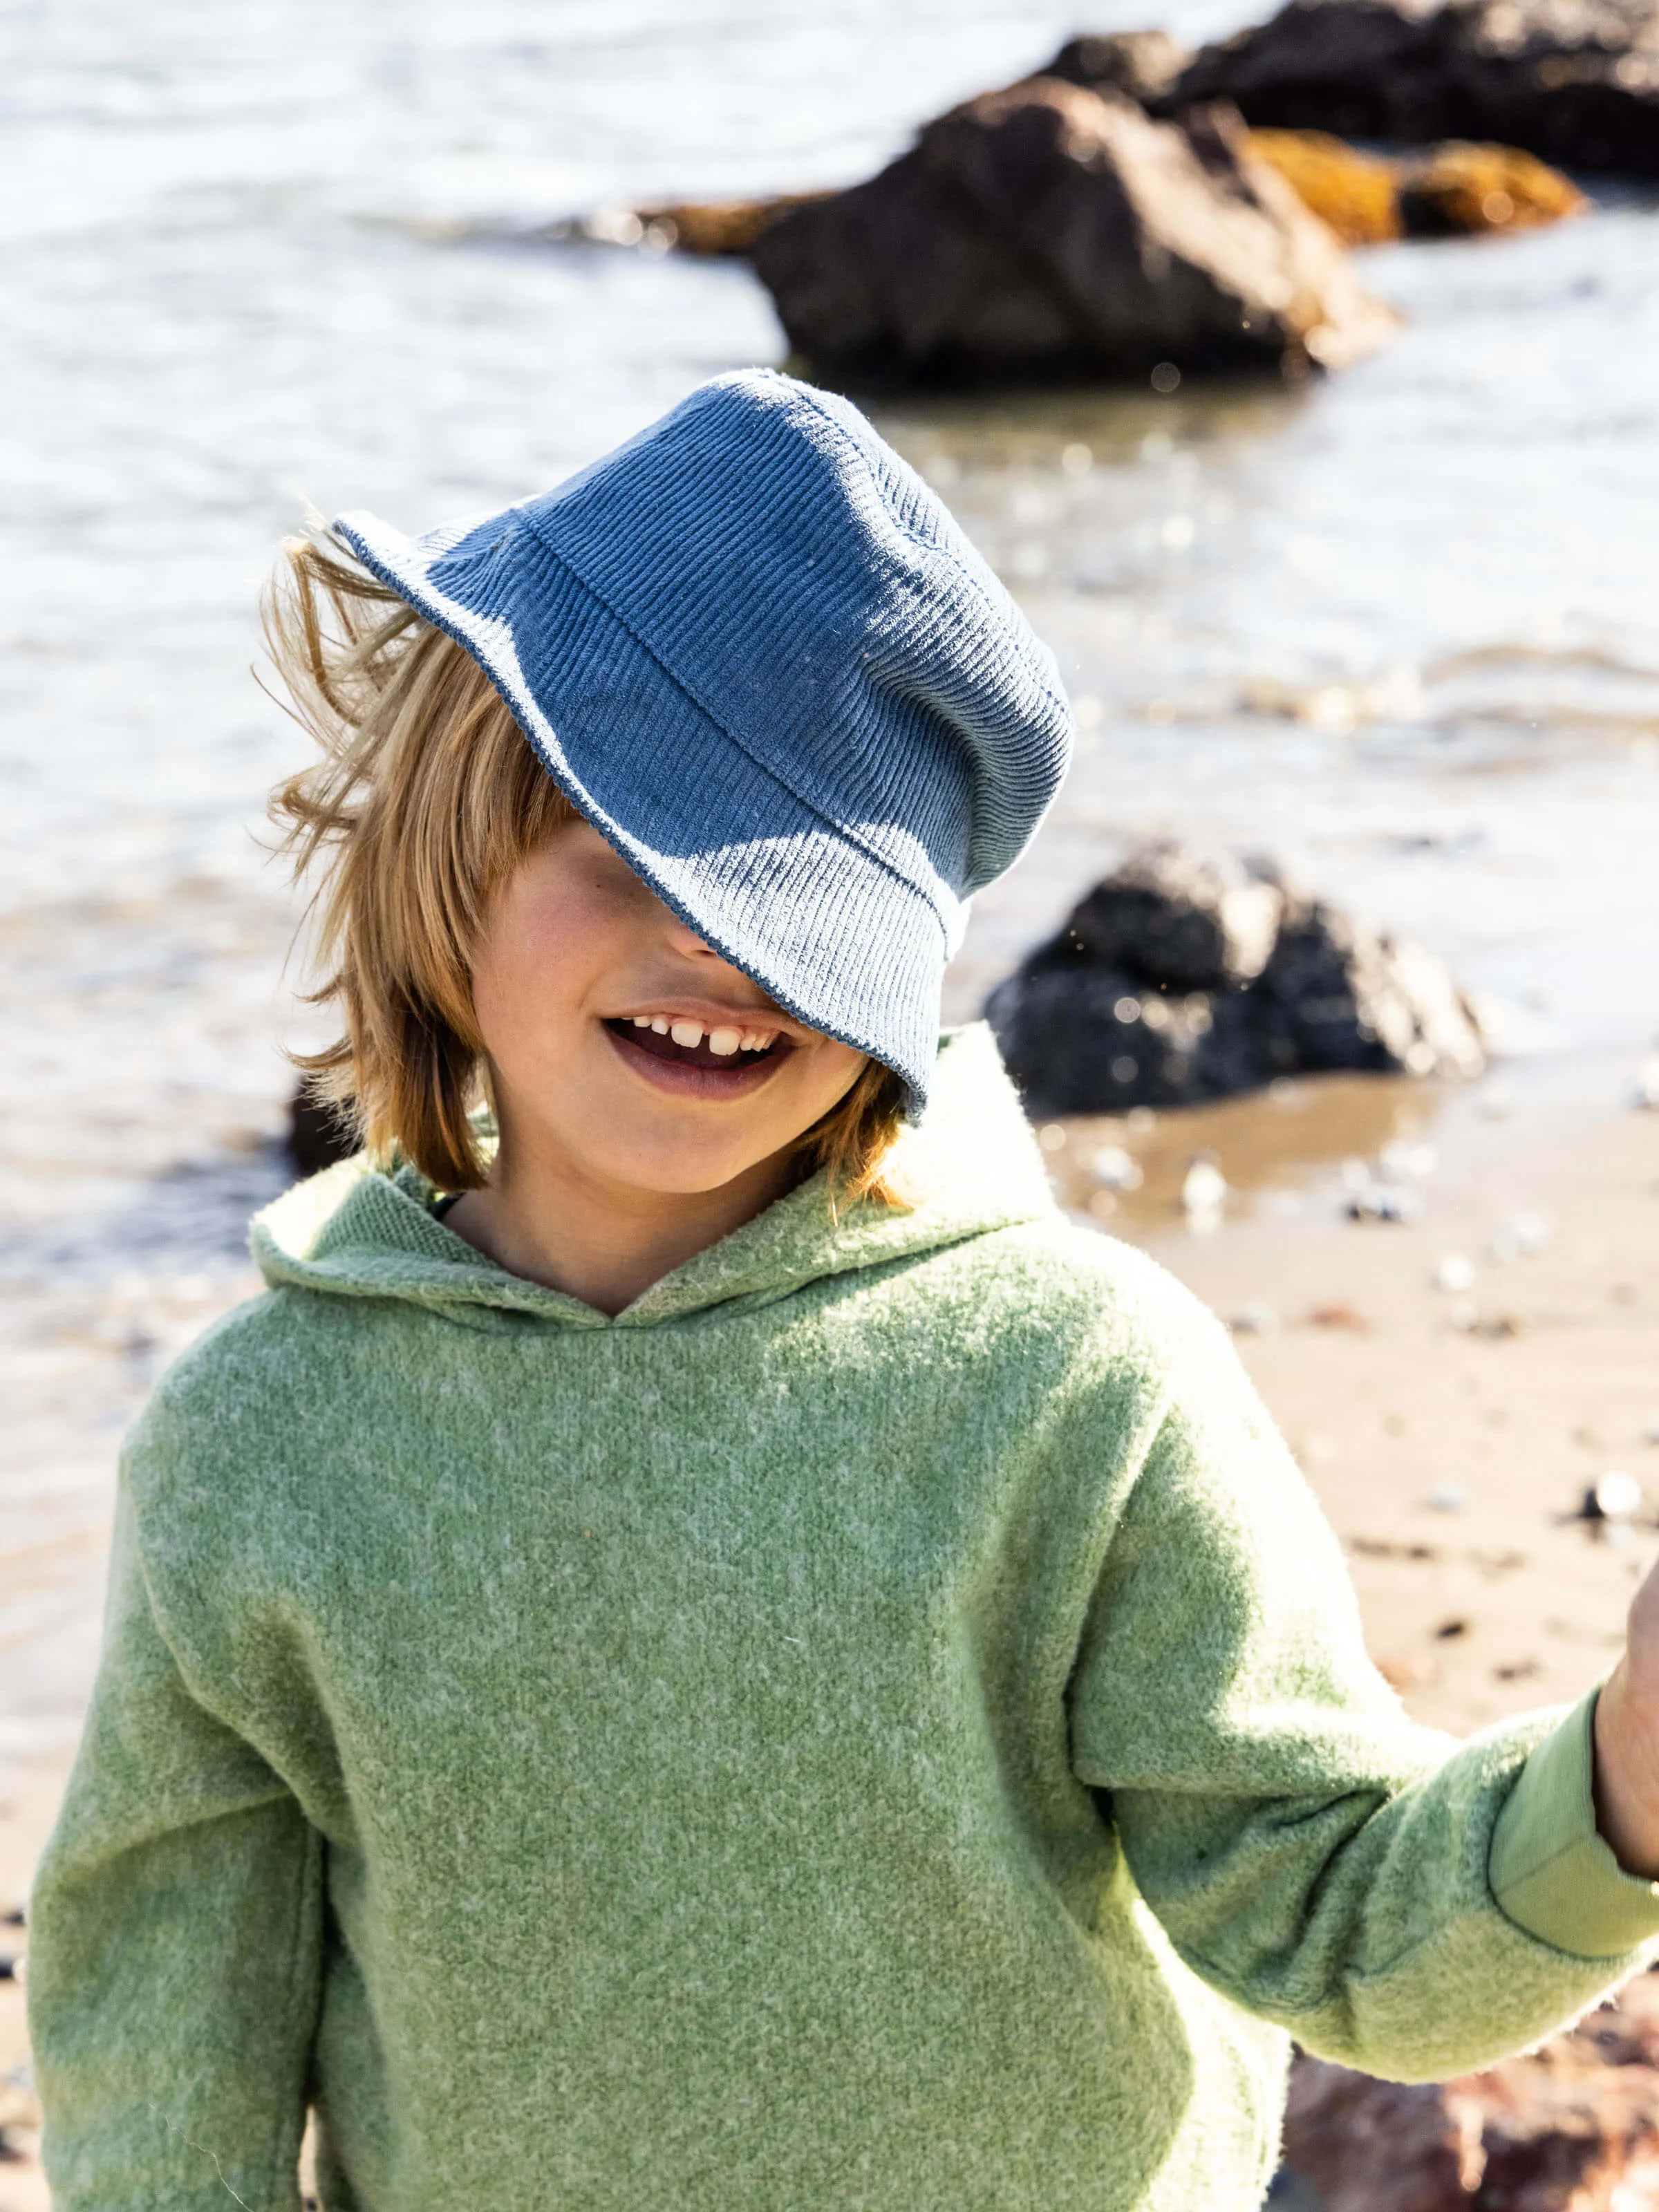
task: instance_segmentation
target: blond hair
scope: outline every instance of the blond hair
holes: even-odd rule
[[[321,1052],[294,1055],[314,1094],[355,1123],[362,1144],[380,1163],[406,1158],[444,1192],[478,1188],[488,1173],[473,1114],[484,1096],[483,1048],[471,999],[471,957],[498,886],[577,811],[540,763],[494,685],[469,653],[357,563],[337,540],[323,533],[287,539],[264,609],[264,635],[274,667],[323,757],[276,787],[270,808],[296,878],[318,872],[309,909],[325,979],[311,1000],[338,1006],[344,1034]],[[903,1085],[893,1072],[872,1059],[841,1102],[796,1141],[803,1174],[827,1168],[837,1199],[906,1202],[883,1168],[902,1120]]]

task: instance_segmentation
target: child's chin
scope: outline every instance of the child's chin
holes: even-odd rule
[[[773,1101],[734,1101],[715,1111],[668,1092],[627,1084],[606,1086],[580,1117],[563,1122],[561,1135],[584,1170],[600,1178],[663,1195],[694,1195],[723,1188],[777,1152],[791,1133],[787,1127],[781,1133]]]
[[[691,1198],[708,1194],[728,1187],[769,1156],[773,1147],[763,1142],[750,1147],[729,1144],[716,1147],[655,1146],[643,1140],[635,1146],[608,1146],[603,1165],[603,1172],[613,1181],[665,1198]]]

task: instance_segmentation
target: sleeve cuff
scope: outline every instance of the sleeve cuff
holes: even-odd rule
[[[1504,1807],[1493,1832],[1488,1864],[1492,1892],[1504,1915],[1532,1936],[1563,1952],[1593,1960],[1620,1958],[1659,1935],[1659,1884],[1627,1875],[1597,1829],[1593,1790],[1594,1761],[1593,1725],[1599,1686],[1532,1751]]]

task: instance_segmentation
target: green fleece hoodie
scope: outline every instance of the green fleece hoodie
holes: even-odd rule
[[[317,2110],[329,2212],[1245,2212],[1274,2163],[1287,2043],[1407,2078],[1452,2072],[1540,2036],[1634,1966],[1659,1909],[1595,1837],[1585,1709],[1498,1728],[1464,1747],[1412,1726],[1368,1662],[1339,1549],[1213,1320],[1146,1258],[1061,1219],[988,1039],[976,1030],[946,1042],[934,1112],[909,1141],[923,1202],[832,1216],[813,1182],[659,1283],[616,1319],[498,1270],[434,1218],[428,1185],[350,1164],[290,1193],[256,1225],[269,1293],[220,1323],[163,1381],[128,1450],[105,1658],[78,1766],[36,1891],[30,1995],[59,2212],[287,2212],[307,2101]]]

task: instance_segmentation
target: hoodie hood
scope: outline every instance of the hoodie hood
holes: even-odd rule
[[[769,1304],[823,1278],[889,1264],[1056,1212],[1042,1157],[987,1027],[976,1024],[941,1038],[927,1119],[901,1132],[893,1159],[916,1200],[904,1208],[864,1200],[831,1214],[825,1176],[816,1176],[653,1285],[613,1319],[573,1297],[507,1273],[444,1225],[433,1213],[434,1185],[408,1164],[381,1174],[362,1154],[295,1186],[253,1219],[252,1255],[270,1287],[404,1301],[479,1327],[513,1315],[566,1328],[635,1328]]]

